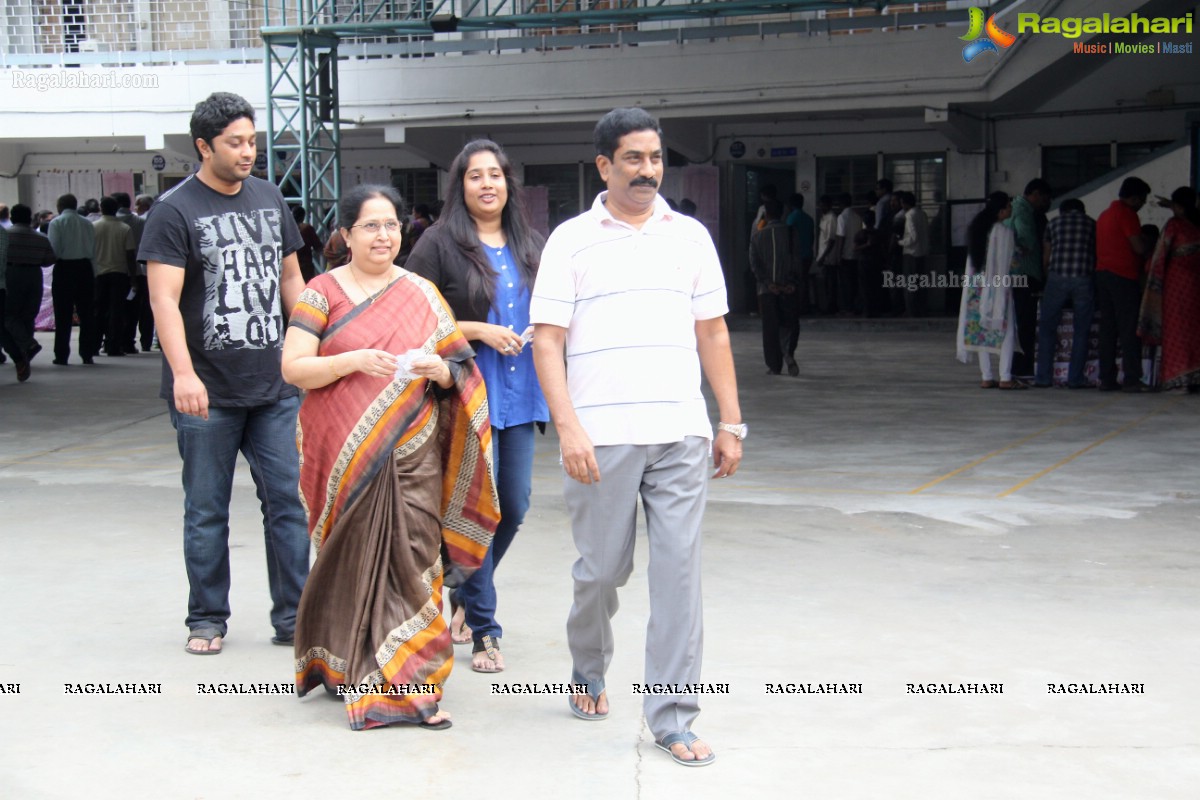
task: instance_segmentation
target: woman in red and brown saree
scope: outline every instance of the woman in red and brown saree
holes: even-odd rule
[[[1161,385],[1163,389],[1186,387],[1189,392],[1200,392],[1200,212],[1196,204],[1196,194],[1190,187],[1180,187],[1171,194],[1171,205],[1174,216],[1167,223],[1156,247],[1151,262],[1139,320],[1138,332],[1146,342],[1162,344]]]
[[[484,385],[470,348],[437,290],[429,282],[392,264],[400,241],[400,198],[389,187],[355,187],[339,207],[341,231],[351,251],[350,263],[313,278],[292,313],[283,353],[284,377],[307,391],[299,415],[297,435],[301,458],[301,492],[317,557],[300,602],[295,638],[297,693],[302,696],[317,686],[343,697],[354,730],[408,722],[435,730],[450,727],[449,717],[438,705],[453,662],[450,635],[440,611],[442,584],[458,585],[481,564],[499,517],[491,463],[491,436]]]

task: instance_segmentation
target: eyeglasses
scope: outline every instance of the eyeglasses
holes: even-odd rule
[[[383,223],[374,222],[352,225],[351,228],[361,228],[369,234],[376,235],[380,232],[381,228],[386,230],[390,235],[401,231],[401,225],[399,221],[395,220],[390,220]]]

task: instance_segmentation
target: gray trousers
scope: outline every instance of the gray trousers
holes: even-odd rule
[[[571,518],[574,542],[581,557],[573,564],[574,600],[566,627],[573,664],[572,683],[587,683],[594,698],[605,688],[604,678],[614,651],[611,621],[619,606],[617,591],[632,573],[638,494],[645,510],[650,551],[648,572],[650,615],[646,636],[645,679],[648,684],[699,683],[703,648],[701,581],[701,525],[707,490],[709,439],[688,436],[684,441],[658,445],[597,446],[594,450],[602,481],[586,485],[565,476],[564,496]],[[644,701],[645,718],[656,739],[674,732],[688,731],[700,711],[696,694],[647,694]]]

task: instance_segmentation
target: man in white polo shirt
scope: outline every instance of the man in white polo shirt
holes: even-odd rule
[[[650,558],[648,573],[651,614],[646,640],[646,683],[678,693],[647,693],[644,711],[657,745],[681,764],[701,767],[715,758],[709,746],[689,731],[699,712],[697,698],[684,684],[699,684],[702,653],[700,531],[706,496],[709,451],[718,479],[736,472],[747,427],[742,424],[728,332],[723,318],[729,307],[718,255],[705,228],[692,218],[674,213],[656,191],[662,180],[664,151],[657,121],[641,108],[609,111],[595,127],[596,165],[607,186],[590,210],[556,228],[546,244],[532,298],[530,317],[535,324],[535,364],[559,437],[564,469],[564,492],[580,557],[573,566],[574,602],[566,624],[575,684],[586,684],[589,692],[570,697],[570,710],[586,721],[606,718],[608,710],[604,679],[613,651],[611,619],[618,607],[617,592],[632,572],[638,494],[646,511]],[[702,368],[714,393],[721,419],[715,441],[700,383]]]

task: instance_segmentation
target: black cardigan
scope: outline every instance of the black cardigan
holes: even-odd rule
[[[440,291],[457,319],[461,321],[486,322],[489,310],[486,295],[479,293],[472,297],[468,287],[468,278],[475,269],[443,225],[436,223],[423,232],[405,263],[405,268],[432,282]],[[540,238],[540,234],[533,230],[534,239]],[[544,243],[534,241],[538,247]]]

